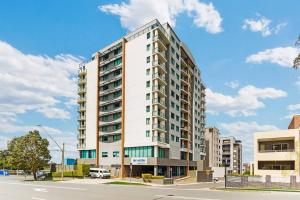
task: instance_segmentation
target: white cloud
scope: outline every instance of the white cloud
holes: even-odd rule
[[[272,88],[260,88],[250,85],[244,87],[239,90],[237,95],[233,96],[225,95],[221,93],[215,92],[208,88],[206,91],[207,103],[207,113],[214,114],[225,113],[229,115],[234,117],[240,115],[245,116],[256,115],[255,110],[265,107],[263,100],[270,99],[274,99],[288,96],[285,91]]]
[[[253,135],[255,132],[266,131],[278,130],[278,127],[277,127],[273,125],[261,125],[256,122],[252,121],[253,122],[245,122],[237,121],[239,122],[227,123],[221,123],[220,126],[222,133],[221,131],[222,136],[234,136],[238,139],[242,140],[243,150],[243,155],[244,161],[248,161],[246,162],[252,161],[253,149]]]
[[[143,0],[129,0],[128,3],[123,2],[120,4],[112,4],[102,5],[98,8],[103,12],[112,14],[120,17],[121,24],[125,29],[133,30],[137,28],[154,19],[158,19],[162,23],[168,22],[171,26],[175,27],[176,23],[176,18],[181,14],[185,13],[194,20],[193,22],[196,27],[204,28],[208,32],[213,34],[218,33],[222,31],[221,23],[222,19],[218,11],[214,7],[212,3],[207,4],[196,0],[165,0],[161,1]]]
[[[242,29],[247,30],[249,30],[253,32],[260,32],[264,38],[265,37],[270,36],[272,33],[277,34],[281,29],[287,25],[287,23],[280,23],[273,27],[270,26],[272,22],[271,20],[265,17],[258,14],[257,13],[258,18],[256,19],[245,19],[243,24]]]
[[[49,107],[44,107],[37,110],[37,111],[44,114],[47,118],[54,119],[70,119],[70,114],[69,112],[59,108]]]
[[[238,88],[240,84],[239,85],[239,81],[235,80],[235,81],[226,82],[225,84],[226,86],[231,88],[234,89]]]
[[[246,59],[246,63],[252,63],[256,64],[267,63],[271,63],[279,65],[283,67],[292,67],[293,65],[293,61],[300,51],[300,50],[294,47],[277,47],[279,48],[267,49],[265,50],[249,56]]]
[[[290,105],[289,104],[287,108],[289,108],[287,109],[291,111],[300,110],[300,104],[291,104]]]
[[[76,98],[76,80],[75,76],[78,64],[81,60],[71,55],[63,54],[52,57],[37,55],[25,54],[5,42],[0,40],[0,112],[0,117],[4,115],[4,114],[14,116],[20,113],[24,113],[31,110],[42,112],[46,117],[53,118],[69,118],[69,113],[58,108],[55,107],[61,102],[62,97],[66,102]]]

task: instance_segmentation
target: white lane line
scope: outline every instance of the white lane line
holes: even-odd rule
[[[48,192],[47,189],[41,188],[34,188],[34,191],[39,192]]]
[[[190,189],[188,188],[166,188],[152,187],[147,187],[151,189],[167,190],[173,190],[188,191],[213,191],[211,190],[209,189],[211,188],[193,188],[195,189],[191,188]]]
[[[193,197],[181,196],[177,196],[161,195],[155,195],[155,197],[162,198],[177,199],[192,200],[219,200],[221,199],[217,199],[203,198]]]
[[[46,199],[34,197],[32,197],[32,200],[46,200]]]
[[[34,184],[20,183],[16,183],[4,182],[0,182],[0,184],[7,184],[14,185],[29,186],[39,187],[46,188],[62,189],[71,190],[81,190],[83,191],[87,189],[81,188],[68,187],[58,186],[50,186],[42,185]]]

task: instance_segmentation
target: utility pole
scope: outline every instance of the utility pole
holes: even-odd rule
[[[64,176],[64,155],[65,145],[63,142],[62,151],[62,170],[61,179],[63,182]]]
[[[62,170],[61,179],[63,182],[64,176],[64,150],[65,152],[64,148],[65,144],[63,142],[62,148],[56,141],[47,131],[40,123],[38,126],[37,124],[37,126],[42,128],[44,131],[50,138],[58,147],[60,150],[62,154],[62,163],[61,161],[62,165]]]

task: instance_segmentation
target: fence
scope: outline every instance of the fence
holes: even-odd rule
[[[300,177],[295,176],[285,177],[272,177],[269,175],[265,176],[267,177],[255,176],[227,176],[226,185],[227,187],[240,188],[269,188],[288,189],[300,189]]]

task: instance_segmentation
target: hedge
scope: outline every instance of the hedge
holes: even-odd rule
[[[64,171],[64,177],[82,177],[87,176],[89,175],[89,171],[90,165],[88,164],[78,164],[80,165],[76,165],[76,170],[72,171]],[[61,172],[53,172],[52,175],[52,177],[61,177]]]
[[[166,177],[162,176],[154,176],[151,174],[142,174],[142,178],[145,179],[163,179]]]

